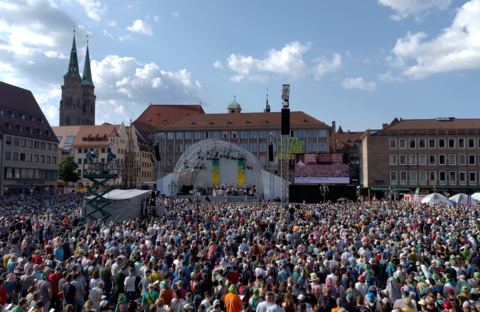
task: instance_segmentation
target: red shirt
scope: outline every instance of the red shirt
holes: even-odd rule
[[[48,279],[51,285],[52,294],[56,296],[59,292],[59,282],[61,278],[62,280],[62,275],[59,273],[50,273],[48,277]]]
[[[32,256],[32,263],[40,265],[42,264],[42,257],[36,254]]]
[[[5,287],[1,286],[0,287],[0,305],[2,305],[2,306],[6,304],[7,296],[7,291]]]

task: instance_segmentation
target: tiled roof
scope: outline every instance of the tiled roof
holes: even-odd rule
[[[133,124],[142,134],[148,140],[148,135],[168,125],[176,122],[180,120],[193,115],[204,114],[205,112],[200,104],[150,104],[147,108],[133,123]]]
[[[281,125],[281,112],[260,112],[258,113],[239,113],[205,114],[193,115],[178,121],[162,128],[162,130],[204,129],[280,129]],[[298,111],[290,113],[290,128],[330,128],[329,126],[322,122],[303,112]]]
[[[53,130],[56,136],[61,138],[59,141],[59,147],[62,148],[65,146],[65,141],[68,136],[72,136],[76,137],[79,131],[82,126],[59,126],[57,127],[52,127]]]
[[[361,138],[364,132],[354,132],[348,131],[346,132],[339,132],[335,133],[335,134],[337,149],[342,149],[348,147],[352,147],[357,146],[361,143]]]
[[[459,119],[450,117],[448,118],[424,119],[396,119],[386,128],[389,130],[417,130],[440,129],[449,129],[453,130],[466,129],[480,129],[480,119]]]
[[[106,147],[110,145],[109,137],[118,135],[117,130],[120,125],[104,124],[103,125],[91,126],[82,126],[78,132],[71,146],[78,147]]]
[[[56,136],[30,90],[23,89],[0,81],[0,128],[5,134],[9,134],[55,142],[57,142]]]

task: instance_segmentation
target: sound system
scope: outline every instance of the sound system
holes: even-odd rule
[[[289,135],[290,133],[290,109],[288,108],[282,108],[281,113],[281,134],[284,135]]]
[[[268,158],[269,162],[272,162],[274,160],[273,149],[273,143],[270,143],[268,147],[268,153],[269,157]]]
[[[161,161],[161,157],[159,149],[159,145],[157,143],[155,146],[155,156],[157,161]]]

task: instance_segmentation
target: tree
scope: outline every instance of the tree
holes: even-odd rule
[[[68,182],[75,182],[79,180],[79,175],[77,172],[78,166],[75,162],[73,156],[68,156],[61,161],[59,165],[59,178],[64,181],[67,186]]]

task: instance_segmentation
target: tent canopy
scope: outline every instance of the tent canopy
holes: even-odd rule
[[[438,204],[444,204],[451,205],[451,203],[448,198],[438,193],[431,193],[423,198],[421,202],[425,204],[431,205]]]
[[[471,204],[472,205],[476,205],[476,200],[472,198],[469,198],[468,194],[460,193],[450,197],[449,200],[457,204],[463,205],[467,205]]]

